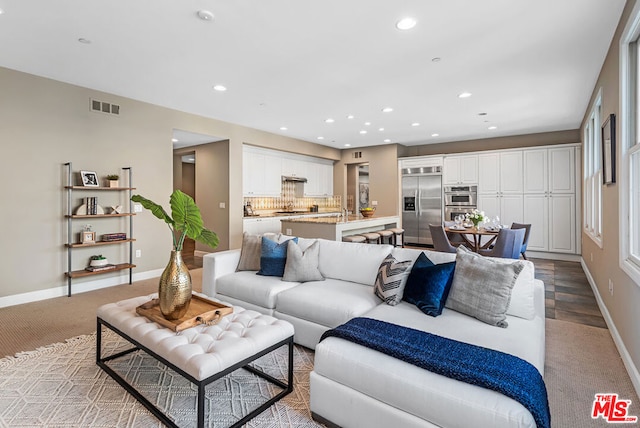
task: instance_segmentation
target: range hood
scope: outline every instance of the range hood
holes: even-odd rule
[[[282,176],[282,181],[285,182],[305,183],[307,183],[307,179],[303,177],[291,176]]]

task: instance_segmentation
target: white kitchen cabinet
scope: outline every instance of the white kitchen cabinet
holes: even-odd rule
[[[281,233],[281,218],[277,217],[268,217],[266,218],[245,218],[243,221],[243,231],[253,235],[268,233]]]
[[[323,163],[309,162],[307,166],[307,174],[305,177],[309,180],[305,183],[304,192],[305,196],[311,197],[318,196],[328,196],[333,194],[333,165]]]
[[[255,148],[245,146],[243,153],[243,196],[280,196],[282,187],[281,180],[281,158]]]
[[[483,195],[478,195],[478,209],[484,212],[490,222],[492,220],[498,215],[501,224],[511,225],[512,222],[523,223],[523,194],[511,194],[499,196],[492,194],[485,194]]]
[[[464,184],[472,184],[474,185],[478,183],[478,155],[464,155],[462,156],[448,156],[444,158],[443,165],[443,184],[447,185]]]
[[[308,166],[309,162],[299,159],[292,158],[284,156],[282,158],[281,171],[281,175],[284,176],[303,177],[307,178],[308,172]]]
[[[575,146],[524,150],[523,154],[524,164],[524,223],[532,224],[527,250],[575,254],[577,252],[576,185]]]
[[[522,194],[523,190],[522,151],[509,151],[507,152],[478,155],[478,193],[487,194]]]

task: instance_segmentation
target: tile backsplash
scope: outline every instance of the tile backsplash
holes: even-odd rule
[[[300,198],[283,196],[281,197],[244,197],[243,204],[245,205],[250,204],[253,210],[268,210],[277,211],[290,209],[299,210],[307,210],[313,205],[317,205],[320,210],[334,209],[338,212],[342,206],[341,196],[314,197],[304,197]]]

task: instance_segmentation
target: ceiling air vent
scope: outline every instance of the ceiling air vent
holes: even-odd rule
[[[103,113],[111,115],[119,115],[120,110],[120,106],[118,105],[93,99],[91,99],[90,106],[91,111],[96,112]]]

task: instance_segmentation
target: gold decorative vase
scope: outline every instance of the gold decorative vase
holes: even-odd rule
[[[185,315],[189,307],[192,294],[192,284],[189,271],[182,259],[181,251],[173,250],[169,262],[162,274],[159,283],[159,303],[161,312],[164,317],[169,320],[174,320],[179,319]]]

